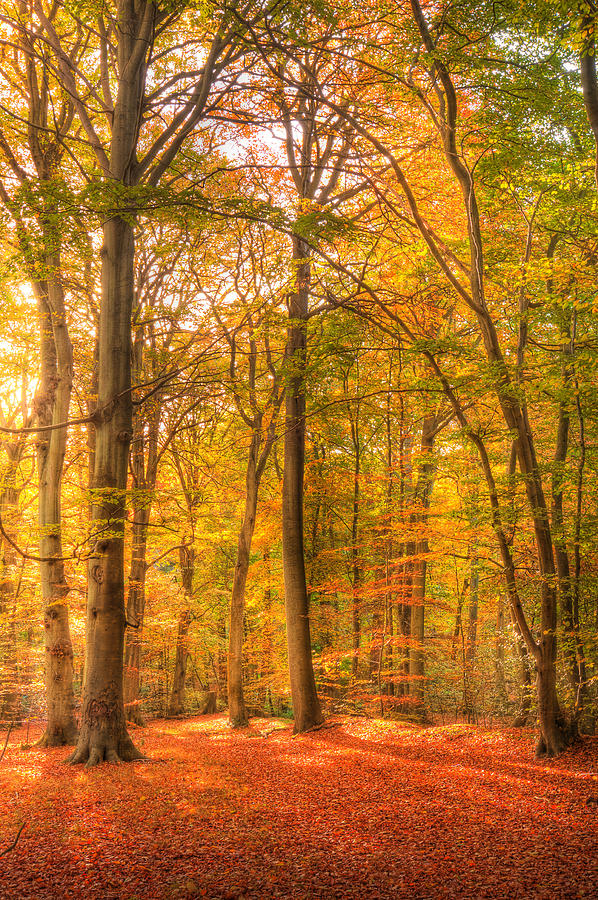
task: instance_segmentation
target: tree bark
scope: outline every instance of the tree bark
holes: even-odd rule
[[[359,673],[359,659],[361,639],[361,632],[362,574],[359,548],[360,508],[361,452],[361,447],[359,421],[359,404],[357,404],[356,415],[353,419],[348,398],[348,383],[344,384],[350,421],[350,425],[354,454],[353,495],[351,531],[352,592],[352,672],[353,678],[357,678]],[[375,670],[377,655],[374,644],[374,636],[372,636],[372,643],[370,660],[375,659],[370,665],[370,673]]]
[[[476,709],[474,695],[474,671],[477,649],[478,612],[479,594],[479,561],[474,552],[470,559],[470,572],[468,616],[467,638],[465,646],[464,663],[464,684],[463,713],[468,721],[476,721]]]
[[[507,707],[507,692],[505,674],[505,607],[502,592],[498,596],[496,627],[494,650],[494,661],[496,686],[495,705],[496,711],[499,715],[504,713]]]
[[[175,664],[172,687],[169,702],[167,716],[174,716],[184,715],[185,710],[185,691],[187,666],[189,655],[189,643],[188,634],[192,619],[191,604],[193,593],[193,580],[195,568],[195,552],[192,547],[180,547],[179,556],[183,588],[186,602],[186,607],[180,612],[178,627],[175,657]]]
[[[145,725],[139,698],[145,603],[147,537],[158,470],[158,442],[161,414],[160,396],[156,396],[149,417],[144,417],[139,409],[134,416],[133,445],[131,456],[131,466],[133,478],[133,518],[132,541],[127,602],[127,622],[129,627],[125,634],[124,701],[127,719],[139,725]],[[141,325],[137,330],[133,355],[135,382],[142,378],[145,331]]]
[[[44,605],[45,669],[47,724],[39,744],[43,746],[56,746],[75,743],[77,728],[74,711],[73,674],[73,651],[70,633],[68,610],[69,587],[66,578],[63,559],[61,501],[63,472],[68,433],[67,428],[60,428],[40,434],[37,445],[39,544],[41,592]],[[40,426],[55,425],[68,420],[73,378],[73,351],[67,328],[63,289],[59,281],[60,263],[58,252],[49,248],[46,261],[49,278],[45,283],[36,283],[40,337],[40,383],[36,398],[36,411]],[[49,243],[53,236],[46,236]]]
[[[457,645],[459,638],[462,634],[463,628],[462,624],[463,602],[469,588],[469,579],[465,578],[462,588],[457,599],[457,609],[455,615],[455,623],[451,643],[451,660],[454,661],[456,659]]]
[[[515,634],[515,644],[519,657],[521,668],[521,694],[520,707],[513,722],[513,727],[524,727],[527,723],[531,713],[533,686],[532,673],[529,653],[525,642],[521,634],[520,630],[514,617],[512,617]]]
[[[305,399],[306,335],[310,270],[307,245],[296,236],[293,240],[293,258],[297,268],[296,289],[289,297],[289,322],[287,334],[286,357],[288,372],[285,400],[285,422],[284,465],[282,495],[282,532],[286,622],[291,688],[296,733],[303,732],[322,723],[323,719],[317,694],[311,652],[311,642],[304,553],[303,510],[305,436]]]
[[[79,740],[70,762],[84,762],[89,766],[106,761],[130,760],[142,757],[127,733],[123,697],[123,658],[125,625],[124,582],[124,531],[129,451],[133,434],[132,395],[132,314],[134,297],[135,211],[131,199],[120,201],[119,197],[138,182],[137,154],[145,89],[148,53],[152,46],[157,6],[144,0],[134,4],[120,0],[116,5],[116,98],[110,117],[109,157],[94,130],[54,29],[41,13],[49,41],[57,51],[62,78],[70,88],[80,117],[84,118],[86,132],[104,176],[105,191],[113,193],[115,206],[106,216],[103,227],[100,310],[98,336],[98,397],[93,485],[92,527],[95,532],[88,565],[88,593],[86,639],[86,673]],[[122,201],[125,211],[118,209]]]
[[[92,526],[95,531],[95,543],[88,563],[88,589],[86,659],[86,673],[79,740],[70,762],[84,762],[90,767],[102,761],[131,760],[142,757],[127,733],[123,697],[123,658],[125,619],[124,596],[124,528],[129,450],[132,434],[131,363],[131,318],[133,294],[134,248],[133,225],[115,214],[104,224],[104,244],[102,250],[102,289],[99,330],[98,405],[93,492],[94,497]]]
[[[61,238],[56,197],[57,179],[65,141],[73,119],[73,104],[64,91],[54,107],[50,75],[39,54],[37,28],[32,26],[33,10],[22,3],[19,9],[20,24],[17,31],[18,57],[23,67],[23,86],[27,109],[27,147],[36,177],[32,177],[17,162],[3,133],[0,140],[7,165],[25,193],[35,198],[35,216],[23,218],[19,202],[11,201],[4,182],[0,182],[0,194],[15,223],[18,243],[37,303],[40,338],[40,380],[35,399],[35,411],[40,427],[55,426],[68,420],[73,378],[73,352],[68,330],[61,267]],[[74,743],[77,731],[74,710],[73,679],[73,655],[68,616],[68,585],[63,562],[61,508],[62,480],[67,441],[67,427],[39,433],[36,448],[38,483],[38,515],[41,595],[44,606],[45,668],[47,719],[46,728],[39,743],[42,747]]]
[[[427,525],[431,497],[434,481],[435,463],[433,457],[434,444],[438,422],[436,415],[426,415],[423,420],[421,437],[419,471],[414,500],[418,507],[411,517],[411,526],[416,532],[415,539],[408,543],[407,554],[411,559],[409,564],[410,568],[411,594],[410,601],[410,630],[411,638],[409,656],[409,693],[414,698],[416,715],[425,718],[425,610],[428,540],[423,532]]]
[[[564,468],[568,454],[570,423],[570,417],[567,400],[563,400],[560,404],[552,481],[552,528],[561,607],[561,617],[564,635],[563,650],[572,691],[576,720],[581,713],[584,698],[586,679],[584,648],[579,632],[579,621],[575,614],[575,585],[572,578],[564,524],[563,495]],[[563,369],[563,389],[567,390],[573,379],[571,339],[563,347],[564,362]]]
[[[255,525],[258,497],[259,477],[256,472],[259,443],[259,430],[254,431],[250,447],[246,476],[246,490],[244,516],[238,539],[237,558],[233,578],[230,619],[228,665],[228,698],[230,723],[232,727],[242,727],[247,725],[249,721],[243,694],[243,647],[246,582],[249,568],[250,551]]]
[[[17,565],[17,552],[3,534],[0,545],[0,615],[3,619],[2,666],[0,673],[0,719],[11,724],[19,724],[21,719],[21,700],[19,684],[15,603],[17,594],[17,584],[15,576]],[[2,475],[0,497],[0,513],[4,525],[11,523],[17,510],[19,491],[16,482],[16,477],[25,447],[25,440],[21,438],[14,441],[3,443],[8,459],[7,466]]]
[[[182,716],[185,711],[185,694],[187,663],[189,655],[189,647],[188,634],[191,621],[191,612],[188,608],[180,612],[178,627],[175,657],[175,664],[172,687],[169,702],[167,715],[171,717]]]
[[[125,643],[123,697],[127,720],[141,726],[145,724],[139,701],[141,656],[145,600],[147,534],[150,516],[149,503],[146,498],[145,505],[143,501],[134,510],[134,515],[126,617],[128,626],[125,636]]]

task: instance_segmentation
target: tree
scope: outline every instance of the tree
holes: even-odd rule
[[[265,295],[271,287],[266,269],[266,262],[262,235],[254,236],[248,227],[239,231],[234,278],[238,323],[231,328],[226,321],[230,315],[229,310],[221,310],[213,303],[213,311],[229,348],[230,359],[229,370],[231,392],[237,412],[250,434],[245,477],[245,494],[242,524],[239,531],[231,597],[228,657],[228,696],[230,724],[234,727],[246,726],[248,722],[243,690],[243,647],[246,585],[257,512],[259,487],[277,434],[277,420],[284,394],[281,385],[281,366],[271,342],[272,300]],[[239,364],[240,356],[244,361],[244,373]],[[262,253],[258,264],[257,254],[261,249]],[[244,391],[238,386],[241,379]]]
[[[209,109],[211,88],[232,60],[239,57],[235,7],[215,8],[217,24],[212,35],[202,20],[185,10],[171,13],[148,1],[134,4],[121,0],[105,7],[96,24],[64,9],[64,14],[76,27],[74,34],[85,33],[92,53],[97,46],[100,68],[92,105],[88,101],[88,80],[85,65],[75,60],[70,31],[60,34],[41,0],[36,0],[35,10],[55,58],[57,75],[70,98],[100,176],[105,207],[102,230],[97,411],[95,415],[96,439],[93,484],[93,510],[94,546],[90,553],[86,653],[86,674],[79,741],[71,761],[94,765],[102,761],[131,760],[140,756],[127,734],[123,702],[124,585],[124,528],[129,450],[133,434],[131,386],[131,320],[134,294],[135,228],[140,205],[139,185],[157,186],[172,165],[180,148]],[[196,25],[207,48],[202,70],[179,70],[171,79],[161,77],[174,28],[192,29]],[[158,77],[156,90],[148,86],[149,71]],[[154,122],[163,114],[166,118],[157,133]]]
[[[40,378],[35,401],[37,441],[39,550],[40,579],[44,611],[47,724],[40,743],[43,747],[74,743],[77,731],[74,713],[73,678],[73,652],[69,628],[68,597],[70,590],[65,573],[62,534],[62,482],[68,435],[67,425],[73,384],[73,355],[63,281],[62,240],[59,222],[62,212],[63,181],[60,170],[65,141],[73,122],[73,104],[66,94],[55,100],[56,84],[47,67],[47,51],[41,41],[39,24],[33,20],[25,4],[20,4],[21,19],[11,23],[16,52],[11,55],[11,63],[4,63],[2,74],[5,85],[17,83],[24,98],[24,117],[27,123],[26,160],[22,165],[9,132],[0,131],[0,152],[8,174],[0,182],[0,198],[13,220],[22,267],[32,286],[37,302],[39,337]],[[18,185],[12,192],[8,184],[11,179]],[[8,123],[14,135],[14,123]]]
[[[299,82],[294,81],[284,64],[276,74],[279,80],[276,100],[285,130],[287,162],[296,192],[299,215],[292,233],[292,253],[295,281],[287,300],[289,321],[286,347],[287,381],[285,387],[285,430],[282,499],[282,524],[283,558],[289,662],[296,732],[301,732],[320,724],[322,717],[313,673],[307,585],[305,571],[303,512],[305,454],[305,384],[307,341],[307,323],[310,316],[309,303],[312,273],[309,225],[312,209],[319,210],[334,200],[351,144],[351,131],[343,126],[343,117],[329,118],[326,109],[313,94],[310,75],[304,75],[312,66],[319,67],[318,51],[312,58],[306,49],[304,56],[306,65],[304,70],[299,69]]]

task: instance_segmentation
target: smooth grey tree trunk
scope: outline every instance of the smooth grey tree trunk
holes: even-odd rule
[[[124,528],[129,451],[132,434],[131,361],[131,317],[133,297],[134,243],[133,224],[115,215],[104,224],[104,244],[102,248],[102,289],[99,330],[98,403],[93,491],[93,514],[94,544],[88,564],[88,587],[86,659],[86,672],[79,739],[71,762],[86,762],[89,767],[103,761],[130,760],[143,757],[133,744],[127,732],[123,699],[123,659],[125,620],[124,593]]]
[[[5,723],[20,724],[22,714],[17,647],[16,616],[17,582],[17,551],[3,534],[0,541],[0,615],[3,621],[2,640],[0,647],[2,666],[0,673],[0,720]],[[4,526],[15,524],[20,490],[17,486],[16,479],[18,469],[26,446],[23,437],[15,440],[3,442],[3,447],[8,457],[6,469],[1,473],[0,512]]]
[[[68,434],[67,427],[40,433],[37,444],[39,549],[41,590],[44,607],[44,631],[47,720],[45,731],[39,742],[40,746],[56,746],[75,743],[77,734],[73,687],[73,649],[70,634],[68,607],[69,586],[67,582],[63,560],[61,500],[62,496],[62,481]],[[57,251],[48,251],[46,263],[49,277],[45,283],[36,283],[40,337],[41,381],[35,398],[39,425],[55,425],[68,420],[73,378],[73,353],[67,326],[63,290],[60,281],[60,260]]]
[[[125,635],[124,688],[124,700],[127,719],[139,725],[145,725],[139,698],[145,604],[147,539],[158,469],[158,440],[160,424],[160,401],[157,397],[147,422],[139,410],[134,417],[134,444],[131,454],[131,467],[133,479],[133,521],[127,604],[127,629]],[[143,354],[144,328],[138,327],[133,355],[136,381],[140,379],[143,369]]]
[[[142,639],[145,607],[146,557],[148,528],[150,516],[149,503],[146,501],[134,508],[131,549],[131,556],[126,614],[127,626],[125,637],[125,646],[123,696],[127,720],[139,725],[145,724],[139,701]]]

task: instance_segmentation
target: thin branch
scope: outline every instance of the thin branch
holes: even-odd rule
[[[11,732],[14,726],[14,722],[11,722],[8,729],[3,749],[1,754],[0,755],[0,762],[1,762],[5,754]]]
[[[20,827],[12,844],[8,847],[2,851],[0,851],[0,857],[4,856],[13,850],[16,846],[22,832],[26,826],[27,822],[23,822]]]

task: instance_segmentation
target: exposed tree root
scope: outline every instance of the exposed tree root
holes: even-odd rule
[[[47,728],[34,746],[42,748],[56,747],[76,744],[77,740],[77,732],[74,728],[71,733],[62,729],[55,729],[50,732]]]
[[[130,738],[126,735],[117,741],[113,736],[104,736],[96,734],[80,741],[75,751],[67,758],[66,762],[71,765],[84,764],[87,769],[104,762],[117,763],[148,759],[134,745]]]
[[[567,722],[564,717],[560,717],[559,721],[551,731],[548,737],[541,733],[538,739],[536,746],[535,755],[537,759],[556,757],[573,744],[579,738],[576,721]]]
[[[237,716],[239,717],[229,718],[229,723],[230,728],[234,729],[245,728],[249,726],[249,716]]]
[[[291,738],[293,739],[302,735],[308,734],[319,731],[332,729],[337,727],[339,723],[335,722],[330,722],[322,721],[320,724],[316,724],[301,731],[293,731]]]

